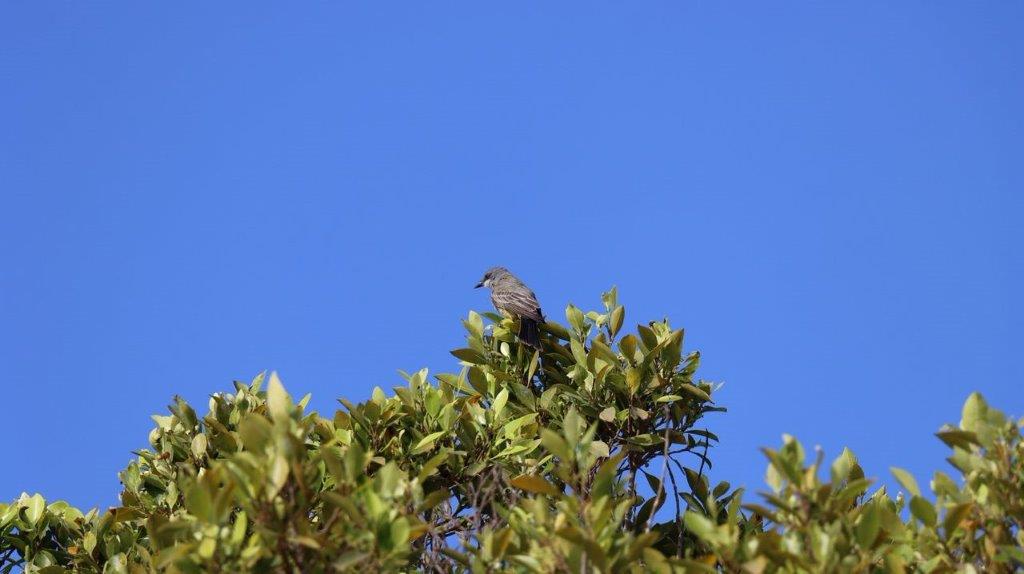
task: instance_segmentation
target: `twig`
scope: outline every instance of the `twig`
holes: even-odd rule
[[[660,506],[665,490],[664,484],[670,458],[668,453],[669,449],[669,432],[672,426],[667,426],[664,433],[663,448],[663,466],[658,490],[655,494],[655,503],[651,513],[648,517],[645,524],[645,530],[650,530],[650,525],[656,510]],[[667,417],[667,404],[664,408]]]
[[[676,554],[676,556],[681,557],[682,555],[683,537],[683,529],[681,523],[681,510],[679,500],[679,489],[674,475],[674,471],[669,466],[669,474],[674,490],[674,502],[676,510],[676,516],[678,536]]]
[[[701,457],[701,462],[698,473],[698,478],[701,478],[707,458],[707,454],[710,440],[705,439],[704,444],[704,451],[702,459]],[[705,428],[705,433],[708,430]]]

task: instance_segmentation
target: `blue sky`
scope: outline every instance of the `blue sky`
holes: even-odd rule
[[[0,500],[33,490],[83,506],[114,504],[119,487],[116,476],[176,392],[203,406],[208,395],[265,369],[277,369],[293,393],[313,392],[313,407],[333,413],[337,396],[365,399],[373,387],[401,384],[397,369],[453,370],[465,312],[490,306],[485,293],[471,289],[485,267],[504,263],[532,285],[549,315],[560,317],[567,302],[596,308],[601,291],[618,284],[629,324],[666,316],[687,330],[686,347],[703,351],[703,377],[726,383],[717,398],[731,410],[711,421],[722,440],[712,477],[763,488],[762,445],[777,445],[785,431],[836,456],[844,445],[856,451],[870,475],[888,480],[889,465],[905,466],[923,480],[944,466],[945,449],[932,435],[975,389],[1009,412],[1022,415],[1024,188],[1024,4],[1017,2],[712,3],[686,2],[490,5],[475,3],[55,3],[23,1],[0,7],[0,189],[3,211],[0,299],[5,473],[0,473]]]

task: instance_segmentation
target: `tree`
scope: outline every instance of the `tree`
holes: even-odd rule
[[[0,506],[0,572],[342,572],[346,571],[719,572],[1024,571],[1024,458],[1019,425],[971,395],[959,426],[942,429],[937,435],[954,450],[950,460],[963,476],[962,484],[939,472],[931,483],[935,501],[927,500],[909,473],[892,469],[907,493],[892,499],[882,487],[873,492],[853,454],[845,449],[824,474],[822,454],[809,464],[800,442],[788,436],[779,450],[766,450],[770,488],[762,504],[743,504],[743,491],[709,481],[710,453],[718,438],[705,425],[707,414],[726,410],[713,401],[713,384],[694,378],[701,356],[683,351],[683,332],[662,321],[638,325],[635,334],[620,335],[625,313],[613,289],[603,295],[604,313],[567,307],[567,325],[549,322],[542,333],[543,356],[516,342],[514,320],[472,312],[464,322],[468,346],[451,352],[462,364],[458,374],[403,373],[408,383],[389,395],[379,388],[360,405],[341,399],[343,407],[330,418],[306,411],[309,395],[295,403],[275,374],[234,385],[234,392],[213,394],[204,417],[178,397],[167,416],[155,416],[148,446],[121,473],[120,507],[85,512],[34,494]]]

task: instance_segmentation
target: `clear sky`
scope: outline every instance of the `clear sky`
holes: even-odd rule
[[[504,263],[533,287],[549,315],[560,318],[568,301],[593,309],[606,288],[618,284],[629,324],[665,317],[687,329],[686,347],[703,351],[703,377],[726,383],[717,397],[730,411],[710,421],[722,438],[711,477],[762,489],[764,462],[756,447],[778,444],[784,431],[825,448],[830,458],[849,445],[871,475],[887,480],[889,465],[905,466],[924,481],[944,465],[945,448],[931,435],[944,422],[958,420],[961,403],[975,389],[1012,414],[1023,414],[1024,276],[1024,2],[806,2],[482,3],[21,2],[0,6],[0,356],[3,422],[0,500],[33,490],[83,506],[114,504],[119,487],[116,476],[176,392],[205,409],[206,397],[264,369],[277,369],[292,393],[312,392],[316,409],[333,413],[337,396],[365,400],[373,387],[402,384],[396,369],[455,370],[465,312],[490,307],[485,293],[471,288],[486,267]]]

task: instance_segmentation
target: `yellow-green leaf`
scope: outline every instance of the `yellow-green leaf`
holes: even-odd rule
[[[973,505],[971,502],[966,502],[947,509],[943,522],[944,533],[947,539],[954,533],[961,523],[967,516]]]
[[[503,388],[497,395],[492,403],[491,410],[493,414],[493,420],[498,420],[500,415],[504,408],[508,400],[509,394],[507,389]]]
[[[43,512],[46,506],[45,500],[40,494],[36,493],[31,497],[29,497],[25,506],[25,513],[26,519],[30,525],[36,525],[43,516]]]
[[[202,459],[206,453],[207,449],[207,439],[205,434],[200,433],[194,437],[191,443],[191,449],[194,456],[198,459]]]
[[[562,493],[552,484],[542,477],[537,475],[521,475],[510,480],[511,485],[529,492],[551,496],[557,496]]]
[[[609,324],[609,329],[612,337],[615,337],[621,328],[624,320],[624,306],[617,306],[611,313]]]
[[[891,467],[890,470],[899,483],[913,496],[920,496],[921,492],[915,478],[907,471],[897,467]]]
[[[291,400],[287,393],[276,372],[272,372],[270,378],[267,390],[267,405],[272,419],[276,421],[283,420],[289,417],[291,406]]]
[[[690,384],[684,384],[679,387],[682,391],[690,394],[697,398],[707,402],[711,402],[711,397],[702,389],[694,385]]]
[[[937,516],[934,506],[921,496],[913,496],[910,503],[910,508],[913,515],[924,523],[927,527],[935,527]]]
[[[444,435],[445,431],[436,431],[438,432],[431,433],[423,437],[416,445],[411,452],[417,454],[430,450],[433,446],[437,439]]]
[[[472,364],[485,364],[486,360],[482,354],[475,350],[468,348],[464,348],[462,349],[458,349],[451,351],[451,354],[462,361]]]

